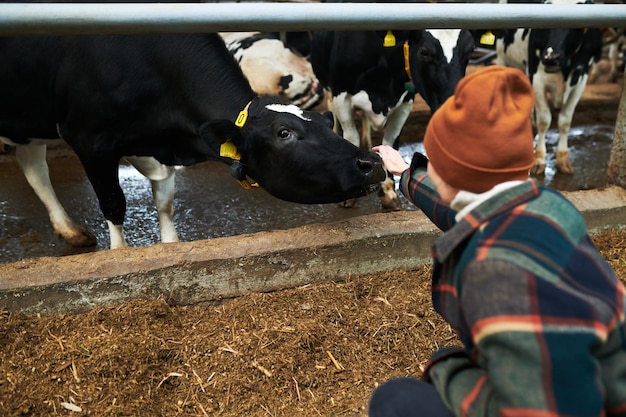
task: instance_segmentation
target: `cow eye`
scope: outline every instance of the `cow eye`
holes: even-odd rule
[[[279,138],[284,139],[288,139],[293,135],[291,131],[290,130],[285,128],[281,128],[278,132],[278,134]]]
[[[430,60],[431,55],[429,50],[426,48],[420,48],[419,51],[420,58],[424,61],[426,61]]]

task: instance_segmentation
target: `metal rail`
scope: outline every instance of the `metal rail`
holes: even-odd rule
[[[620,27],[626,25],[626,5],[616,4],[555,5],[549,4],[447,3],[219,3],[1,3],[0,8],[0,36],[56,34],[102,34],[125,33],[129,34],[163,32],[272,31],[333,30],[369,30],[443,28],[513,28],[517,27],[540,28],[569,27]]]

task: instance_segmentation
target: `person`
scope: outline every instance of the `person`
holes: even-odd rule
[[[528,173],[534,163],[533,138],[530,116],[534,103],[531,85],[526,75],[517,69],[490,66],[463,77],[453,95],[432,115],[423,140],[427,157],[416,152],[409,167],[397,151],[387,146],[375,146],[389,172],[400,176],[400,191],[444,232],[433,244],[432,302],[437,312],[457,331],[462,347],[445,348],[431,355],[421,378],[397,377],[378,386],[369,401],[369,417],[450,416],[626,416],[626,357],[625,290],[611,268],[592,244],[582,215],[560,192],[539,185]]]

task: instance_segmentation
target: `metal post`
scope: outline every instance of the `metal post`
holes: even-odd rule
[[[611,152],[607,172],[608,179],[609,183],[617,185],[626,188],[626,94],[622,91],[620,102],[616,119],[615,129]],[[626,86],[626,71],[624,74],[624,82],[623,86]]]

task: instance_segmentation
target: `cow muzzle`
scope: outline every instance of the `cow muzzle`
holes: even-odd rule
[[[544,51],[542,55],[541,61],[544,67],[545,73],[555,73],[560,71],[560,63],[561,55],[551,47],[547,47]]]
[[[387,176],[382,160],[378,154],[372,153],[366,157],[358,158],[356,161],[356,166],[359,171],[367,177],[370,183],[376,183],[384,180]]]

